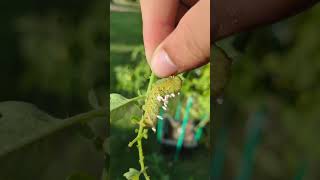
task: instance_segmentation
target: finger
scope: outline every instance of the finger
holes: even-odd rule
[[[273,23],[285,18],[295,15],[306,9],[311,7],[320,1],[318,0],[261,0],[257,1],[247,0],[224,0],[222,1],[213,1],[212,6],[212,12],[214,12],[212,20],[213,21],[212,32],[213,35],[214,33],[213,42],[227,37],[239,32],[248,31],[258,27]]]
[[[197,1],[198,3],[198,0],[181,0],[180,5],[179,5],[177,14],[176,19],[176,26],[182,18],[189,9],[196,4]]]
[[[177,25],[182,18],[189,9],[190,8],[184,5],[185,4],[180,4],[178,8],[178,9],[175,21],[175,25]]]
[[[165,77],[182,72],[193,69],[202,65],[208,62],[210,54],[210,0],[202,0],[193,6],[183,17],[176,28],[157,48],[152,58],[151,63],[151,68],[156,75],[160,77]]]
[[[175,21],[178,8],[179,0],[140,0],[143,23],[143,33],[144,43],[147,59],[150,60],[152,54],[155,49],[174,29],[175,25]]]

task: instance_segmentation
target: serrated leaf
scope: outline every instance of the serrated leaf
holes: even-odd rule
[[[141,172],[133,168],[129,168],[129,171],[123,174],[124,176],[124,178],[125,176],[127,180],[139,180],[139,179]]]

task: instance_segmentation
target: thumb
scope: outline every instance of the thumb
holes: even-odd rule
[[[173,32],[162,42],[160,44],[155,51],[152,57],[150,64],[152,70],[157,76],[161,77],[165,77],[179,73],[196,68],[208,62],[210,55],[210,0],[201,0],[190,9],[183,17]]]

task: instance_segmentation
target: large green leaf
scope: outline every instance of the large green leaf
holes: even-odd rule
[[[24,145],[32,139],[36,139],[39,134],[42,134],[49,127],[57,125],[62,120],[53,117],[43,112],[33,105],[28,103],[18,102],[10,101],[12,102],[4,102],[0,103],[0,156],[5,154]]]
[[[104,110],[96,110],[65,119],[61,119],[55,118],[38,109],[37,107],[29,103],[9,101],[9,102],[0,102],[0,179],[43,179],[48,180],[65,179],[71,174],[79,172],[87,173],[95,177],[100,177],[104,164],[104,152],[97,150],[92,141],[79,135],[78,128],[74,125],[91,118],[90,123],[88,122],[94,132],[99,136],[105,136],[98,133],[104,131],[106,134],[105,127],[101,126],[101,122],[106,124]],[[96,128],[99,124],[101,131]]]

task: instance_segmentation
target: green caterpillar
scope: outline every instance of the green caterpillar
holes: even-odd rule
[[[164,78],[159,80],[153,84],[150,91],[147,96],[144,107],[143,108],[144,112],[143,121],[148,127],[154,127],[159,113],[159,109],[161,108],[162,104],[159,98],[163,98],[164,99],[163,97],[168,96],[174,97],[177,92],[178,94],[181,89],[182,83],[182,79],[178,76],[171,76],[173,77]]]

